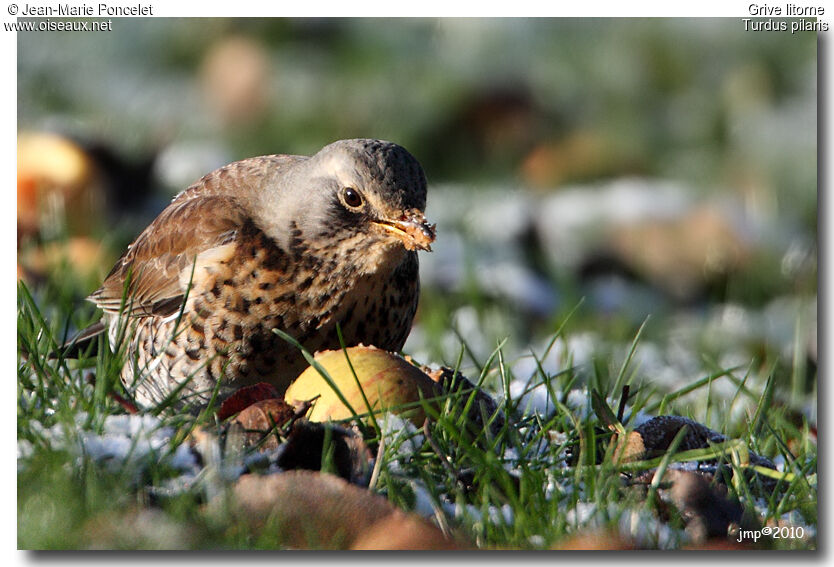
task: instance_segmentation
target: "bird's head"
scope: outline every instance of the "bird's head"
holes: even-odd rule
[[[422,167],[408,151],[394,143],[369,139],[340,140],[325,147],[307,160],[299,162],[289,179],[291,186],[285,187],[292,196],[293,207],[282,206],[284,226],[291,224],[298,238],[307,243],[322,243],[322,249],[342,248],[342,253],[361,258],[365,271],[373,271],[408,252],[430,249],[435,237],[435,227],[427,221],[424,214],[426,203],[426,179]]]

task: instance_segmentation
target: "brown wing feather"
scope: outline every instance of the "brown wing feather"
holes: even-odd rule
[[[180,194],[143,232],[129,247],[116,264],[99,289],[87,298],[106,312],[119,313],[126,287],[129,299],[124,310],[132,315],[168,315],[179,309],[189,277],[183,277],[184,270],[191,270],[197,256],[219,248],[233,240],[236,231],[247,219],[245,197],[258,189],[265,179],[282,168],[307,159],[302,156],[271,155],[251,158],[230,164],[208,174]]]
[[[182,195],[160,214],[128,248],[98,290],[87,298],[106,312],[119,313],[126,286],[129,298],[124,311],[134,316],[151,315],[167,315],[177,311],[184,295],[184,287],[180,281],[183,270],[191,270],[197,255],[233,241],[237,230],[245,221],[246,215],[240,204],[233,197],[218,195],[201,195],[192,193]]]

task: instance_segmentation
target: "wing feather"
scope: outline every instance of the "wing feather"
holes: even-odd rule
[[[124,311],[132,316],[169,315],[177,310],[184,296],[188,278],[181,277],[184,271],[192,269],[197,256],[230,243],[247,218],[242,206],[232,197],[220,195],[191,195],[183,194],[158,216],[128,248],[99,288],[87,298],[107,313],[119,313],[125,296]]]
[[[234,252],[233,242],[237,231],[251,217],[246,212],[246,206],[253,206],[246,198],[264,189],[263,184],[286,168],[309,158],[301,156],[267,155],[235,162],[210,173],[178,195],[170,205],[144,230],[117,262],[99,289],[87,298],[107,313],[120,313],[125,298],[124,311],[133,316],[157,315],[168,316],[179,308],[188,284],[190,273],[199,257],[214,262]]]

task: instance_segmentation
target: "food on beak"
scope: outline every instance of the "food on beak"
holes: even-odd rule
[[[412,209],[403,213],[399,218],[392,220],[384,219],[376,222],[377,225],[394,234],[400,239],[407,250],[422,250],[431,251],[431,244],[435,239],[435,229],[436,225],[428,223],[423,213],[416,209]]]

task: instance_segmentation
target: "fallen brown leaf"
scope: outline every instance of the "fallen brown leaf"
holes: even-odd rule
[[[333,475],[301,470],[264,476],[243,475],[233,488],[233,506],[237,508],[241,518],[253,531],[277,530],[281,542],[287,547],[302,549],[463,549],[459,543],[444,536],[441,530],[416,515],[403,512],[381,496],[353,485]]]
[[[279,439],[277,435],[269,435],[276,427],[280,427],[296,417],[296,410],[279,398],[272,398],[255,402],[244,409],[232,420],[232,426],[236,425],[242,428],[246,445],[254,445],[262,441],[261,449],[273,449],[278,447]],[[268,439],[263,439],[268,435]]]
[[[223,401],[216,413],[218,419],[222,421],[245,409],[258,401],[276,398],[280,398],[280,393],[272,384],[262,382],[253,385],[240,388]]]

